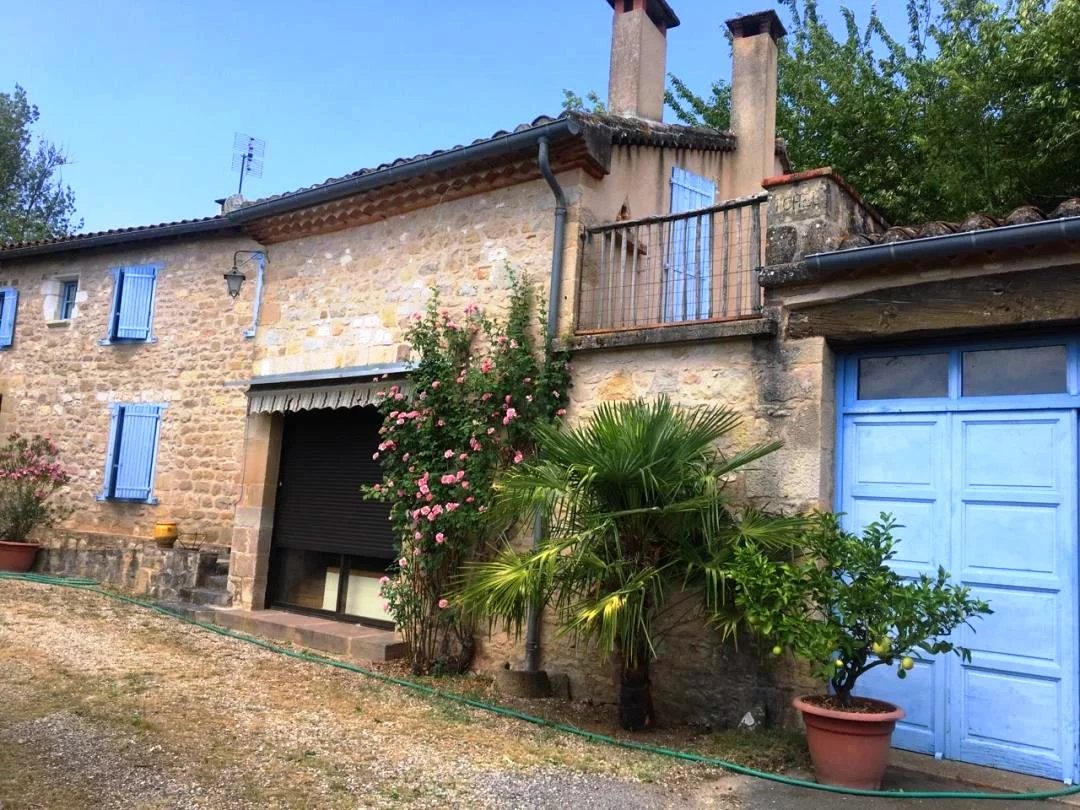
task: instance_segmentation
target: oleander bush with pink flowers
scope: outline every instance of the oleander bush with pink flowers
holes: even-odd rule
[[[52,500],[52,496],[69,482],[69,475],[58,461],[60,450],[48,437],[36,435],[28,438],[13,432],[0,447],[0,541],[23,542],[28,540],[33,530],[50,527],[66,517],[70,511]]]
[[[511,272],[510,302],[505,319],[489,318],[478,305],[467,306],[459,318],[442,308],[435,290],[425,312],[416,314],[406,337],[415,355],[407,383],[389,384],[378,405],[384,418],[377,457],[383,466],[384,481],[366,489],[365,496],[389,504],[399,552],[396,567],[382,580],[382,593],[389,611],[410,649],[412,669],[417,674],[458,673],[468,669],[474,652],[474,625],[453,602],[449,594],[465,563],[489,556],[497,539],[515,531],[516,527],[490,513],[493,483],[500,472],[534,454],[532,428],[539,423],[550,423],[564,416],[569,370],[565,355],[554,352],[544,329],[546,315],[526,278]]]

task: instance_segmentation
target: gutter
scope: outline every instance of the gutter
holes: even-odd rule
[[[560,304],[565,245],[565,228],[567,213],[567,202],[565,193],[550,167],[550,141],[546,133],[538,137],[538,165],[555,198],[552,266],[548,301],[547,336],[551,341],[556,337]],[[524,671],[536,674],[539,670],[541,610],[538,605],[530,604],[527,617],[524,664]],[[537,548],[546,532],[543,516],[537,512],[533,528],[533,547]]]
[[[934,261],[970,253],[999,251],[1045,245],[1066,241],[1080,241],[1080,216],[1005,226],[975,231],[922,238],[884,245],[873,245],[826,253],[813,254],[802,259],[795,268],[788,266],[777,271],[763,270],[760,279],[762,287],[779,287],[805,282],[822,280],[872,266]]]
[[[304,191],[295,192],[281,197],[245,206],[228,214],[229,221],[239,224],[303,207],[320,204],[385,185],[448,169],[465,162],[489,160],[518,152],[542,139],[551,139],[582,134],[584,128],[580,123],[570,118],[562,118],[551,122],[476,143],[336,181]]]
[[[76,237],[63,241],[0,250],[0,261],[44,254],[101,247],[153,239],[219,232],[232,232],[239,234],[239,228],[233,223],[224,218],[215,218],[207,220],[158,226],[148,226],[133,230],[114,233],[105,233],[84,237]]]

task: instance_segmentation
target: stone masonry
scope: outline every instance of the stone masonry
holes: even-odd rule
[[[74,510],[65,525],[68,529],[132,538],[150,538],[155,520],[175,520],[183,533],[201,533],[208,542],[228,545],[239,491],[246,405],[242,384],[250,374],[252,346],[241,334],[250,325],[253,284],[246,285],[239,301],[230,300],[220,275],[231,265],[233,250],[254,247],[248,239],[205,238],[176,244],[159,242],[125,249],[64,254],[36,259],[13,260],[0,263],[0,285],[17,287],[20,293],[13,346],[0,351],[0,429],[49,435],[61,449],[61,459],[73,478],[59,499]],[[154,488],[157,504],[100,501],[106,457],[111,403],[165,403]],[[151,343],[99,345],[105,336],[115,285],[111,267],[141,263],[161,263],[156,288]],[[55,321],[54,290],[58,278],[79,278],[77,308],[70,321]]]

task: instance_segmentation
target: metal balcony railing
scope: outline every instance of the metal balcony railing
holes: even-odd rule
[[[690,212],[612,223],[585,229],[579,282],[576,329],[578,334],[658,327],[691,322],[732,320],[760,315],[762,298],[756,275],[763,253],[767,194],[737,199]]]

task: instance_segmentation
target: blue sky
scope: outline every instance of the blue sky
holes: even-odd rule
[[[87,231],[214,214],[213,199],[235,191],[237,175],[231,171],[233,134],[239,130],[266,139],[268,146],[263,178],[245,180],[245,197],[259,197],[304,186],[385,161],[469,141],[545,114],[559,114],[563,87],[606,94],[611,11],[605,0],[396,0],[232,0],[39,0],[23,3],[8,0],[0,33],[0,89],[22,84],[42,111],[38,131],[67,148],[74,162],[65,171]],[[670,0],[683,24],[669,33],[669,70],[703,91],[715,76],[729,76],[729,54],[722,32],[724,18],[768,6],[768,0],[743,5],[720,0]],[[887,3],[886,22],[895,32],[903,31],[902,3]],[[848,3],[864,20],[870,3],[852,0]],[[838,0],[821,0],[822,8],[834,16]]]

